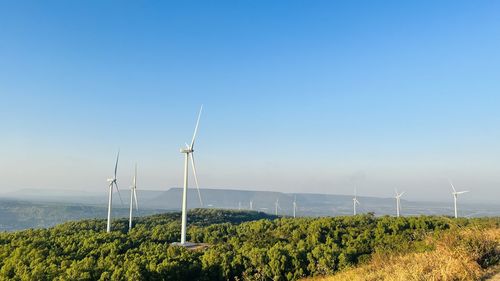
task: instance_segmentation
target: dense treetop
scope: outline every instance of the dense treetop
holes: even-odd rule
[[[133,230],[129,234],[127,220],[115,220],[112,233],[105,233],[105,220],[88,220],[64,223],[53,228],[0,233],[0,279],[19,280],[236,280],[296,280],[302,277],[329,274],[344,268],[352,266],[369,259],[372,253],[383,251],[425,251],[428,247],[424,240],[427,235],[436,235],[451,228],[473,225],[500,225],[500,219],[463,219],[455,220],[445,217],[412,217],[404,218],[382,217],[378,218],[368,214],[350,217],[304,218],[277,218],[263,213],[200,209],[189,212],[188,241],[207,243],[209,247],[203,250],[191,250],[169,245],[180,238],[180,213],[174,213],[137,218]]]

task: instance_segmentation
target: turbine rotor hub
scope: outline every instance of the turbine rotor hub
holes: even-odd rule
[[[191,153],[195,151],[191,148],[181,148],[180,151],[182,153]]]

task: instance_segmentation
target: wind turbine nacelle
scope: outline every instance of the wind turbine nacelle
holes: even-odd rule
[[[181,148],[180,151],[182,153],[192,153],[194,150],[190,148]]]

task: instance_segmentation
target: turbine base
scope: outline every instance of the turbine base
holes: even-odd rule
[[[174,242],[170,244],[172,245],[170,246],[175,246],[184,247],[188,249],[195,250],[204,249],[208,248],[209,245],[205,243],[200,243],[186,242],[183,244],[180,242]]]

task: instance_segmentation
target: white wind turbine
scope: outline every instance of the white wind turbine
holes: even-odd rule
[[[470,191],[459,191],[457,192],[452,182],[450,181],[449,181],[451,186],[453,190],[452,194],[454,198],[454,208],[455,218],[458,218],[457,202],[457,198],[459,194],[463,194],[468,192]]]
[[[280,208],[279,203],[279,198],[277,198],[275,202],[275,215],[278,216],[278,209]]]
[[[113,178],[107,180],[109,184],[108,187],[108,193],[109,191],[108,200],[108,204],[107,225],[107,232],[109,233],[111,230],[111,215],[112,203],[113,187],[115,187],[117,191],[122,205],[123,205],[123,202],[121,198],[117,184],[117,168],[119,157],[120,151],[118,151],[115,165],[114,174]]]
[[[253,202],[251,199],[249,203],[250,210],[253,210]]]
[[[200,119],[203,107],[201,106],[198,116],[192,140],[190,145],[186,144],[185,148],[181,148],[180,152],[185,154],[184,177],[184,184],[182,202],[182,208],[181,231],[181,240],[180,244],[185,246],[186,242],[187,215],[187,199],[188,177],[188,171],[189,159],[191,162],[191,164],[200,202],[200,205],[203,206],[201,195],[199,188],[194,157],[194,146],[198,129]]]
[[[397,189],[395,189],[395,197],[394,197],[396,200],[396,207],[397,217],[401,217],[400,216],[401,207],[400,200],[401,197],[405,192],[398,193]]]
[[[356,205],[358,205],[361,203],[357,200],[357,196],[356,187],[354,191],[353,204],[353,213],[354,215],[358,214],[356,212]]]
[[[296,212],[297,206],[296,199],[296,195],[294,196],[293,207],[293,217],[296,218]]]
[[[129,224],[129,231],[130,231],[132,227],[133,207],[133,203],[135,200],[135,205],[137,212],[138,210],[138,202],[136,189],[137,187],[136,183],[137,175],[137,163],[135,166],[135,173],[133,179],[133,185],[129,188],[131,189],[130,200],[130,205]]]

